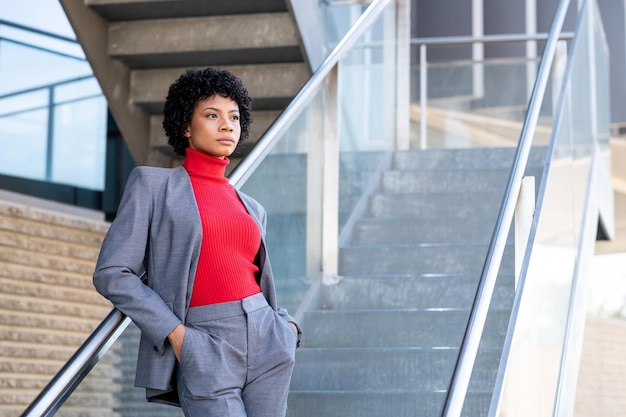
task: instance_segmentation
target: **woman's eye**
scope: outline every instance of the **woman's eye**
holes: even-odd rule
[[[232,119],[237,121],[241,118],[237,115],[233,115],[235,116],[232,116]]]

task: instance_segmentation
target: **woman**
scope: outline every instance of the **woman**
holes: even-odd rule
[[[170,86],[165,105],[163,126],[174,151],[185,158],[179,168],[136,167],[131,173],[116,218],[104,240],[94,275],[95,288],[134,321],[142,332],[139,350],[135,385],[146,388],[147,400],[181,406],[186,416],[284,416],[296,349],[302,332],[286,311],[277,307],[274,283],[265,243],[265,211],[254,199],[235,190],[224,176],[228,158],[240,142],[248,137],[251,120],[249,95],[240,80],[227,71],[207,67],[203,70],[188,70]],[[144,284],[139,277],[144,269],[148,278]]]

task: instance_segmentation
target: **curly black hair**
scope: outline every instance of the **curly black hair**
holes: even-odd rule
[[[252,121],[251,110],[251,98],[241,80],[230,72],[226,70],[210,67],[203,69],[189,69],[170,85],[164,107],[164,114],[163,127],[168,138],[168,142],[173,148],[175,153],[184,157],[189,143],[185,133],[191,122],[193,113],[198,103],[217,94],[230,98],[239,105],[241,133],[239,144],[247,139]]]

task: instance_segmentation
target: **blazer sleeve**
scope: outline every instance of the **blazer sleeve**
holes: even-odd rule
[[[112,302],[115,307],[132,319],[142,332],[153,344],[154,350],[161,354],[165,353],[165,343],[167,336],[181,321],[154,290],[143,283],[139,276],[144,266],[144,260],[150,244],[150,225],[153,212],[153,198],[149,175],[140,168],[135,168],[130,175],[116,216],[103,242],[93,277],[93,281],[97,291]]]

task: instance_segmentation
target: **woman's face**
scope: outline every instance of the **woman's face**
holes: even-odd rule
[[[239,108],[236,102],[230,98],[217,94],[204,100],[199,101],[194,110],[191,121],[185,133],[189,141],[189,147],[193,149],[221,159],[232,154],[237,146],[241,134],[240,117]]]

